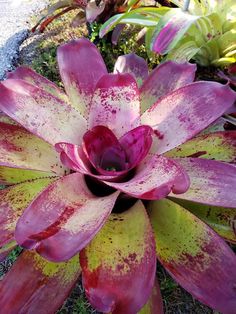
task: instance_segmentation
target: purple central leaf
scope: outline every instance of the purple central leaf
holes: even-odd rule
[[[121,148],[118,146],[114,146],[107,148],[103,153],[100,160],[100,166],[103,170],[110,171],[119,171],[126,170],[126,155],[123,149],[119,149]]]
[[[109,128],[102,126],[97,126],[86,132],[83,138],[83,148],[86,156],[93,166],[97,171],[97,172],[102,174],[105,172],[102,170],[115,172],[122,171],[126,170],[126,156],[125,152],[114,134]]]
[[[57,143],[55,146],[56,150],[61,154],[61,160],[64,165],[75,171],[90,175],[94,175],[101,180],[107,180],[107,176],[113,176],[120,180],[120,175],[122,175],[122,179],[131,170],[135,168],[147,155],[152,145],[152,137],[153,131],[151,127],[143,125],[131,130],[125,134],[118,140],[114,133],[109,128],[99,125],[84,133],[82,146],[79,146],[67,143]]]

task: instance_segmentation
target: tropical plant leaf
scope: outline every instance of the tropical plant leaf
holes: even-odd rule
[[[170,10],[170,8],[165,7],[155,8],[152,7],[148,8],[140,8],[121,14],[116,15],[112,17],[105,23],[102,26],[99,33],[100,37],[102,37],[107,33],[113,29],[117,24],[121,24],[125,23],[129,24],[145,26],[151,27],[156,26],[160,17]]]
[[[179,199],[175,199],[174,202],[179,204],[188,210],[196,216],[207,224],[216,232],[222,237],[229,242],[236,243],[236,208],[226,208],[207,205]]]
[[[179,205],[167,199],[151,202],[148,204],[150,217],[154,230],[156,242],[157,257],[174,279],[195,297],[212,308],[224,313],[234,313],[236,307],[235,292],[236,270],[236,258],[234,253],[224,241],[207,225],[191,213]]]

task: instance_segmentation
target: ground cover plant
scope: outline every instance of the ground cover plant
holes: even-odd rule
[[[1,110],[11,118],[2,115],[1,182],[11,186],[1,191],[5,219],[1,226],[3,256],[15,242],[30,250],[22,254],[1,283],[1,307],[6,311],[32,310],[42,303],[42,298],[54,292],[54,304],[48,298],[43,303],[47,310],[55,311],[61,304],[80,274],[79,258],[82,269],[83,282],[88,299],[95,308],[103,312],[126,313],[136,313],[149,301],[148,307],[162,312],[161,299],[157,282],[150,298],[156,271],[156,256],[176,280],[201,301],[220,311],[231,313],[235,307],[234,277],[235,255],[216,232],[229,241],[235,242],[233,225],[228,225],[234,214],[235,198],[234,189],[236,169],[231,163],[235,161],[235,133],[222,131],[194,137],[226,111],[231,110],[236,97],[230,87],[213,82],[193,82],[196,69],[195,65],[166,62],[149,74],[146,62],[133,54],[118,58],[113,74],[107,74],[106,67],[96,47],[87,40],[81,39],[59,47],[58,63],[66,94],[55,85],[31,70],[23,67],[8,75],[8,79],[1,83]],[[13,289],[9,290],[16,275],[21,278]],[[84,71],[86,62],[90,64],[90,71]],[[128,283],[131,289],[128,293],[125,289]],[[18,295],[24,286],[24,294]],[[203,205],[198,204],[204,200],[207,205]],[[209,147],[208,142],[215,143]]]
[[[141,8],[128,11],[114,16],[102,26],[100,34],[103,36],[110,30],[118,25],[127,23],[132,24],[138,24],[147,28],[146,35],[146,45],[148,50],[163,55],[168,59],[182,62],[187,60],[194,59],[199,65],[206,66],[212,65],[217,66],[227,66],[236,62],[236,33],[235,29],[236,25],[236,6],[235,1],[231,0],[224,1],[210,0],[205,1],[191,0],[193,1],[172,0],[171,2],[178,6],[178,8],[163,7],[157,8]]]

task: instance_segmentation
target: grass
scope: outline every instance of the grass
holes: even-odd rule
[[[6,273],[7,273],[20,254],[22,252],[22,248],[18,246],[14,249],[13,249],[4,261],[0,263],[0,280],[4,275]]]
[[[98,312],[92,308],[87,299],[86,300],[85,292],[83,288],[82,283],[83,282],[79,281],[62,307],[57,313],[58,314],[97,314]]]

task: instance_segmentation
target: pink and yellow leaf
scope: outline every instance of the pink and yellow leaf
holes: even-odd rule
[[[83,281],[87,296],[91,304],[98,310],[104,312],[112,311],[113,314],[124,313],[136,314],[148,300],[151,293],[154,282],[156,264],[154,240],[147,215],[144,207],[139,200],[132,208],[120,214],[112,214],[108,221],[97,235],[85,249],[81,253],[80,257],[82,269]]]
[[[216,132],[208,134],[201,135],[194,138],[190,140],[176,148],[166,153],[165,155],[172,158],[177,157],[199,157],[209,159],[214,159],[219,161],[232,162],[236,162],[236,131],[224,131],[220,132]]]
[[[15,185],[2,190],[0,190],[0,245],[2,246],[6,244],[10,241],[14,240],[14,233],[17,221],[23,212],[33,199],[46,187],[55,179],[49,178],[45,178],[43,179],[37,179],[30,182],[26,182]]]
[[[210,227],[184,208],[168,199],[150,202],[148,207],[151,221],[155,233],[157,257],[174,279],[184,288],[200,301],[214,309],[224,313],[233,314],[236,307],[236,293],[235,289],[236,275],[236,257],[229,247]]]
[[[0,292],[1,296],[0,301],[0,308],[3,313],[42,313],[53,314],[61,307],[80,275],[81,271],[79,263],[79,257],[77,256],[65,263],[53,263],[46,260],[33,251],[24,251],[19,257],[9,272],[8,272],[0,283]]]

